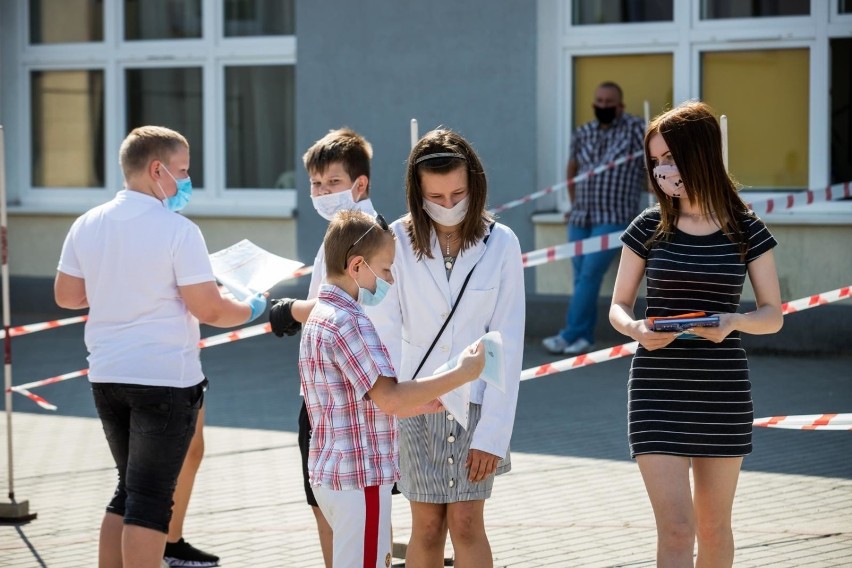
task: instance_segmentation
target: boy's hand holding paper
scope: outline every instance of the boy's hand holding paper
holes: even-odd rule
[[[435,370],[435,374],[454,368],[472,364],[471,371],[475,373],[481,379],[505,393],[505,380],[503,358],[502,337],[499,332],[488,332],[474,344],[466,348],[463,352]],[[463,428],[468,429],[470,394],[470,382],[438,398],[446,409],[459,423]]]

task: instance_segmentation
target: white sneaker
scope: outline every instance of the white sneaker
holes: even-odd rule
[[[562,352],[563,354],[572,355],[578,355],[587,352],[591,350],[594,344],[582,338],[579,338],[573,342],[565,347]]]
[[[542,344],[545,348],[548,351],[552,354],[563,354],[565,348],[568,347],[568,344],[560,334],[558,334],[553,336],[544,338],[542,341]]]

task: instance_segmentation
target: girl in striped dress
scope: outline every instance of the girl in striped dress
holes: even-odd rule
[[[732,566],[734,551],[730,516],[742,458],[750,453],[753,414],[747,357],[740,343],[740,333],[765,334],[777,332],[782,324],[780,292],[772,248],[777,244],[761,220],[749,211],[723,165],[720,128],[709,108],[701,102],[687,102],[655,118],[648,126],[644,142],[647,168],[659,205],[640,213],[621,237],[624,243],[610,311],[610,322],[619,331],[640,343],[631,367],[628,389],[629,442],[632,456],[636,458],[655,516],[658,536],[657,566],[693,566],[693,551],[697,534],[699,566]],[[632,309],[644,275],[647,285],[647,317],[684,315],[695,311],[719,316],[719,327],[697,327],[683,332],[654,332],[648,319],[635,317]],[[746,274],[755,292],[756,310],[739,314],[740,297]],[[689,468],[693,470],[694,492],[690,485]]]

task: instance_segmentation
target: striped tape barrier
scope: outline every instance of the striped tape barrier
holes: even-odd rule
[[[603,235],[535,250],[521,255],[523,266],[527,268],[592,253],[618,248],[622,246],[620,239],[623,230]],[[787,209],[812,205],[818,203],[852,197],[852,189],[849,182],[828,186],[820,190],[809,190],[798,193],[792,193],[782,196],[754,202],[747,205],[757,214],[762,215]]]
[[[789,416],[778,416],[754,419],[753,426],[775,428],[809,430],[852,430],[852,413],[836,414],[801,415]]]
[[[9,330],[9,337],[15,337],[45,330],[83,322],[87,321],[89,316],[85,315],[49,321],[12,327]],[[0,330],[0,338],[5,338],[6,334],[5,330]]]
[[[580,367],[611,360],[635,354],[639,342],[634,341],[629,343],[587,353],[523,370],[521,374],[521,381],[533,379],[574,369]],[[852,287],[847,286],[841,288],[789,302],[782,304],[782,314],[785,315],[849,298]]]
[[[608,234],[539,249],[522,254],[523,267],[527,268],[583,255],[621,247],[620,237],[623,231],[616,231]],[[780,197],[748,204],[758,215],[816,203],[852,197],[851,181],[829,186],[821,190],[810,190],[800,193],[793,193]],[[10,328],[10,337],[18,336],[72,324],[85,322],[88,316],[80,316],[32,324]],[[306,266],[297,270],[285,280],[295,279],[313,273],[313,266]],[[633,159],[631,154],[594,170],[596,173],[600,168],[607,169],[620,160]],[[0,338],[5,338],[5,331],[0,330]],[[551,188],[564,187],[564,183]],[[579,181],[580,175],[573,179]]]
[[[642,158],[644,154],[644,150],[639,150],[631,154],[626,155],[602,165],[598,166],[591,170],[581,173],[569,180],[550,186],[546,188],[506,203],[490,210],[491,214],[498,214],[504,211],[530,202],[534,200],[595,176],[607,170],[612,169],[632,160]]]
[[[580,355],[521,371],[520,381],[528,380],[622,357],[634,354],[639,343],[634,341],[629,343]],[[786,315],[848,298],[852,295],[852,285],[842,288],[803,298],[782,304],[782,313]],[[267,323],[246,327],[241,329],[204,338],[198,343],[201,349],[261,335],[271,332],[271,325]],[[67,380],[88,374],[88,369],[78,371],[11,387],[9,390],[26,396],[43,408],[56,411],[56,407],[37,395],[30,393],[29,389]]]

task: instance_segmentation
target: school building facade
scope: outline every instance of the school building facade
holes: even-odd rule
[[[729,167],[751,201],[852,179],[852,0],[650,0],[627,3],[611,0],[538,0],[534,2],[439,2],[260,0],[23,0],[0,3],[0,119],[5,137],[5,171],[13,310],[45,310],[62,241],[74,218],[122,188],[116,152],[124,135],[137,124],[161,124],[183,132],[190,141],[194,194],[185,214],[200,225],[211,253],[245,238],[275,253],[311,264],[326,223],[312,211],[301,155],[310,144],[331,129],[346,125],[364,134],[374,147],[371,195],[378,210],[393,219],[404,212],[404,174],[413,117],[421,133],[441,125],[459,131],[472,142],[485,163],[493,207],[562,181],[572,128],[592,118],[591,99],[595,85],[607,79],[622,85],[628,113],[643,115],[646,102],[652,116],[678,102],[698,97],[729,118]],[[776,257],[785,301],[852,284],[852,199],[763,216],[781,244]],[[566,194],[562,192],[502,213],[500,219],[515,230],[525,251],[565,242]],[[561,261],[528,271],[527,288],[532,334],[553,333],[571,286],[570,262]],[[821,307],[806,336],[829,311],[847,338],[852,330],[852,306]],[[614,266],[601,292],[603,302],[610,295]]]

